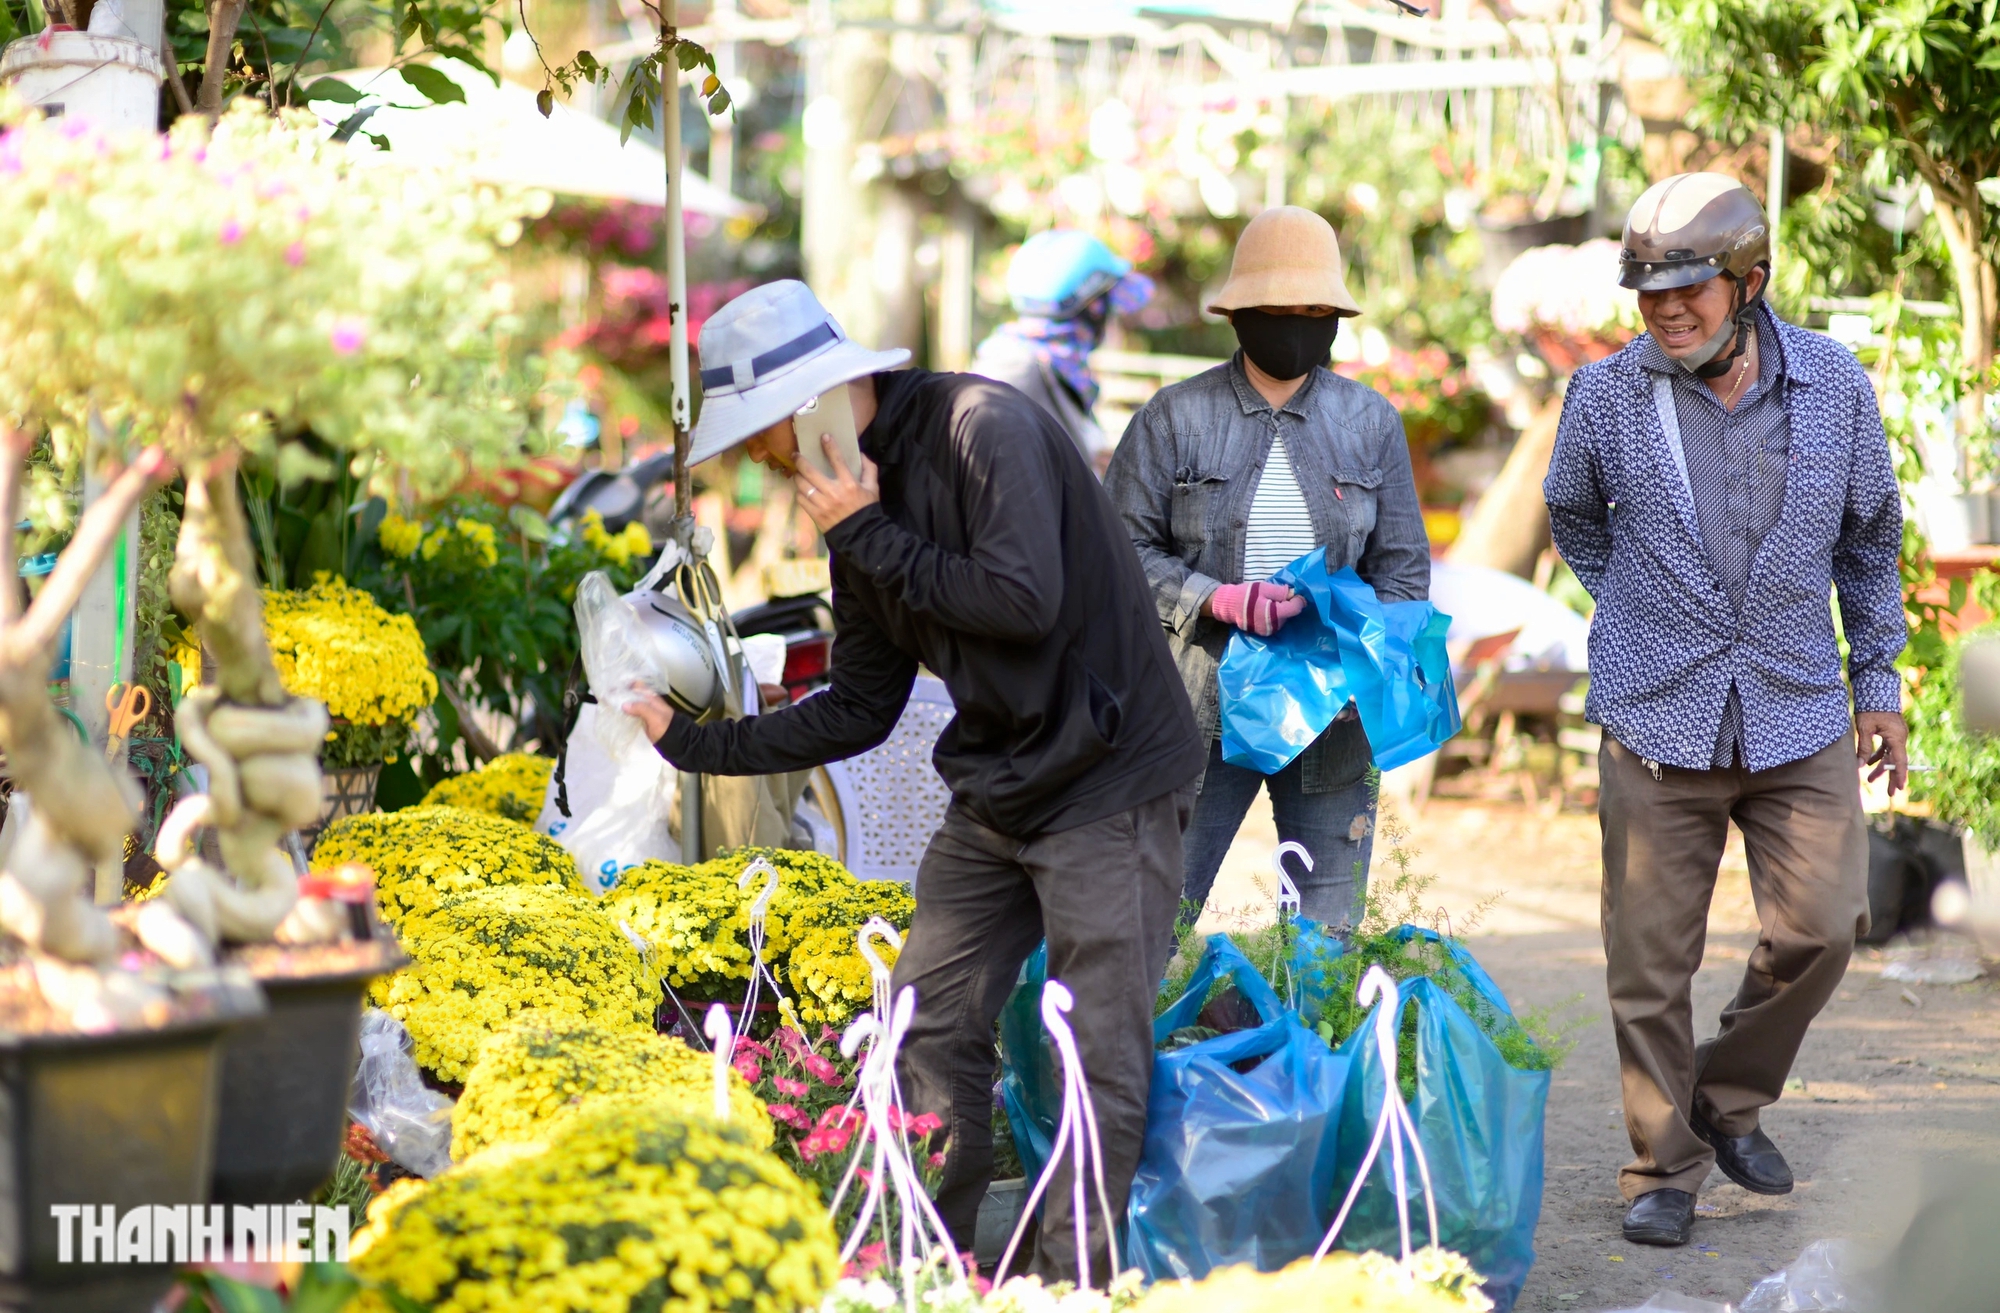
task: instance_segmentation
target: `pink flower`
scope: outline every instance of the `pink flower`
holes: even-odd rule
[[[931,1154],[927,1160],[929,1167],[934,1170],[942,1170],[945,1164],[946,1155],[941,1151]]]
[[[767,1111],[774,1120],[801,1130],[807,1130],[811,1125],[811,1120],[802,1110],[790,1104],[774,1103],[767,1106]]]
[[[744,1056],[736,1058],[732,1064],[735,1070],[748,1082],[754,1084],[762,1078],[761,1066],[754,1057]]]
[[[224,246],[232,246],[238,243],[242,238],[244,230],[242,224],[237,220],[232,218],[224,223],[219,234],[219,239]]]
[[[294,241],[287,246],[284,255],[286,263],[291,267],[296,268],[302,266],[306,257],[305,247],[302,241]]]
[[[358,320],[351,318],[344,318],[335,322],[330,334],[331,345],[336,354],[343,356],[352,355],[361,349],[366,339],[365,327]]]
[[[779,1092],[793,1098],[802,1098],[809,1094],[810,1088],[807,1083],[783,1076],[775,1076],[773,1082]]]
[[[738,1054],[748,1054],[757,1058],[769,1060],[772,1056],[771,1050],[765,1044],[747,1037],[736,1039],[732,1051]]]
[[[829,1060],[819,1054],[807,1054],[803,1060],[803,1064],[808,1072],[824,1084],[835,1086],[843,1083],[837,1070]]]

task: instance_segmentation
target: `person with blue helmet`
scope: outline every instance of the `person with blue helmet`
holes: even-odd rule
[[[1015,316],[980,344],[969,372],[1012,385],[1059,421],[1092,467],[1102,473],[1113,445],[1092,414],[1100,388],[1088,360],[1101,341],[1110,314],[1134,312],[1150,300],[1154,286],[1097,238],[1076,230],[1053,230],[1037,234],[1022,244],[1008,267],[1007,290]]]

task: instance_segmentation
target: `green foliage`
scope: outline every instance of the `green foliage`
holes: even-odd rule
[[[717,117],[731,110],[730,93],[722,87],[713,53],[680,35],[663,24],[659,44],[629,67],[624,77],[620,94],[625,102],[619,116],[621,144],[635,128],[650,131],[655,125],[655,106],[663,104],[663,83],[678,88],[680,74],[705,71],[697,93],[709,114]],[[587,50],[579,51],[571,61],[555,68],[548,65],[537,40],[535,50],[544,70],[545,86],[536,99],[539,110],[546,117],[552,112],[555,90],[559,87],[566,100],[581,85],[608,87],[615,72]]]
[[[284,483],[333,471],[326,452],[378,455],[377,469],[401,468],[420,491],[449,485],[467,469],[519,453],[530,436],[526,405],[532,383],[510,363],[511,295],[499,259],[534,202],[438,172],[409,172],[323,140],[316,119],[298,112],[273,118],[242,101],[212,132],[200,119],[183,119],[167,140],[109,136],[63,120],[21,123],[0,149],[10,199],[0,213],[0,416],[52,431],[58,463],[66,467],[85,455],[90,410],[122,441],[162,444],[183,463],[244,450]],[[292,436],[310,429],[321,447]]]
[[[563,739],[563,692],[580,649],[572,602],[584,573],[605,569],[616,589],[627,590],[643,571],[643,562],[621,553],[616,542],[598,534],[559,535],[526,506],[505,512],[478,498],[455,498],[433,508],[415,545],[395,543],[396,530],[410,531],[411,523],[396,516],[378,520],[380,532],[359,546],[352,582],[371,591],[386,609],[414,616],[442,687],[448,683],[465,702],[481,704],[518,725],[515,742],[498,745],[507,751],[535,744],[546,755],[556,754]],[[443,689],[435,706],[436,742],[414,766],[426,789],[460,770],[454,749],[464,736],[456,710]],[[385,551],[384,542],[409,549]]]
[[[1970,830],[1988,850],[2000,850],[2000,739],[1965,732],[1958,662],[1965,646],[1973,637],[2000,637],[2000,624],[1991,624],[1951,644],[1944,662],[1923,679],[1910,703],[1912,760],[1930,769],[1911,774],[1911,798],[1929,804],[1936,819]],[[1995,587],[1985,600],[1990,607],[2000,599],[1992,596],[2000,587]]]
[[[414,60],[431,57],[453,59],[499,82],[481,56],[495,28],[503,39],[512,29],[510,6],[485,0],[391,0],[387,3],[334,4],[334,0],[248,0],[232,43],[223,96],[250,95],[274,106],[303,106],[313,101],[352,105],[359,95],[350,87],[310,71],[354,66],[365,49],[379,52],[381,41],[389,44],[388,66],[396,68],[413,89],[436,103],[464,99],[463,90],[441,73]],[[211,15],[207,0],[166,0],[166,30],[179,71],[196,85],[203,78]],[[0,0],[0,6],[38,4],[43,0]]]
[[[1738,139],[1777,124],[1799,126],[1834,146],[1827,182],[1815,204],[1798,210],[1801,269],[1779,268],[1794,294],[1819,278],[1855,278],[1858,255],[1879,254],[1880,237],[1864,235],[1865,187],[1912,171],[1933,189],[1966,321],[1990,351],[1996,314],[1991,266],[2000,252],[2000,223],[1977,187],[2000,171],[2000,0],[1649,0],[1647,16],[1671,53],[1692,75],[1699,122]],[[1961,344],[1976,366],[1986,360],[1970,334]],[[1809,258],[1814,251],[1833,257],[1828,268]],[[1978,303],[1963,304],[1970,290]]]
[[[177,691],[169,668],[174,650],[181,638],[181,626],[168,593],[168,577],[173,561],[180,524],[181,493],[177,485],[155,491],[141,506],[139,534],[133,663],[134,679],[150,689],[156,707],[173,707]]]
[[[342,1264],[313,1262],[303,1265],[288,1296],[270,1288],[209,1271],[193,1270],[182,1272],[179,1284],[187,1307],[210,1310],[214,1313],[341,1313],[362,1290],[364,1283]]]

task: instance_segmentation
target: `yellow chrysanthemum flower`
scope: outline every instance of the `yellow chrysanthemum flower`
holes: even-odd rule
[[[422,805],[446,805],[481,811],[522,823],[532,822],[542,806],[554,764],[551,758],[525,753],[509,753],[498,756],[479,769],[440,782],[426,794]]]
[[[713,1113],[713,1056],[689,1049],[682,1041],[646,1031],[605,1027],[568,1017],[525,1013],[482,1045],[453,1113],[453,1158],[462,1161],[494,1144],[545,1140],[560,1133],[576,1115],[595,1109],[606,1099],[619,1098],[666,1104],[693,1116]],[[757,1148],[769,1148],[775,1134],[763,1104],[738,1072],[729,1072],[732,1119],[741,1124]]]
[[[264,622],[273,660],[287,692],[323,701],[330,715],[360,725],[407,724],[436,699],[438,689],[421,636],[411,616],[386,612],[369,593],[323,573],[307,590],[264,590]]]
[[[408,914],[397,935],[412,964],[370,986],[371,1001],[405,1023],[412,1035],[417,1063],[448,1083],[463,1081],[485,1039],[525,1011],[557,1013],[616,1029],[651,1031],[660,988],[631,940],[589,895],[557,887],[513,884],[443,898],[433,909]]]
[[[422,524],[392,513],[386,515],[378,528],[377,535],[378,543],[384,552],[399,559],[409,559],[418,552],[424,536]]]
[[[838,1025],[871,1000],[873,982],[855,941],[858,929],[878,914],[900,930],[908,929],[916,905],[907,888],[896,882],[858,880],[837,861],[814,852],[744,848],[692,867],[652,861],[625,871],[606,900],[607,909],[648,942],[652,963],[673,990],[696,1000],[738,996],[752,974],[747,915],[761,888],[738,889],[737,878],[754,857],[763,856],[779,869],[782,879],[766,916],[766,956],[778,981],[795,995],[802,1020]],[[884,961],[893,961],[893,953],[883,946]]]
[[[813,1308],[838,1273],[838,1249],[831,1223],[813,1191],[735,1122],[725,1125],[677,1113],[670,1105],[619,1100],[581,1113],[544,1144],[498,1146],[468,1160],[418,1189],[394,1189],[377,1200],[350,1253],[355,1274],[435,1313],[520,1309],[565,1313],[642,1309],[673,1313],[788,1313]],[[390,1301],[371,1288],[356,1306],[366,1313],[389,1313]]]
[[[543,885],[587,894],[571,855],[556,842],[519,823],[480,811],[448,806],[426,805],[388,813],[368,813],[335,820],[322,834],[313,852],[313,869],[328,869],[349,862],[363,863],[375,871],[377,902],[385,920],[397,929],[412,914],[432,911],[447,897],[501,885]]]

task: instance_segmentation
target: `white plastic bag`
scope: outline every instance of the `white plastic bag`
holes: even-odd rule
[[[663,680],[652,659],[652,646],[636,610],[616,592],[603,572],[591,572],[580,582],[575,604],[586,680],[595,702],[587,721],[581,714],[571,737],[566,779],[601,774],[602,768],[578,750],[587,740],[602,754],[611,776],[610,794],[586,813],[578,804],[578,790],[572,785],[572,823],[553,836],[574,855],[587,885],[600,894],[615,886],[619,872],[649,859],[679,862],[681,851],[669,832],[674,780],[673,770],[652,747],[641,721],[621,710],[637,683],[659,691]]]
[[[413,1042],[402,1022],[379,1009],[367,1008],[361,1016],[360,1057],[350,1095],[349,1116],[368,1130],[378,1147],[402,1168],[429,1180],[450,1166],[452,1098],[425,1085],[413,1057]]]

